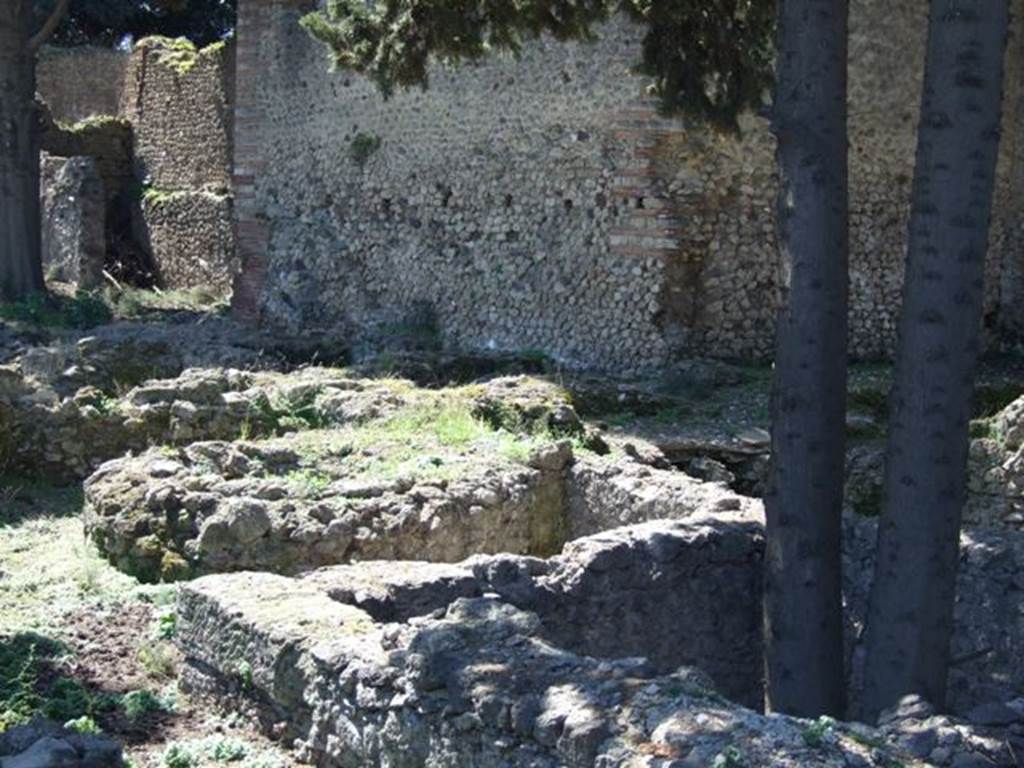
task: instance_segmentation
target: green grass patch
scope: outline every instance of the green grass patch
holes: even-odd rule
[[[0,581],[0,626],[7,632],[32,631],[50,631],[59,616],[90,606],[95,609],[133,597],[144,597],[148,592],[136,580],[117,571],[99,556],[92,543],[83,537],[80,516],[82,496],[80,487],[52,488],[41,483],[8,477],[0,479],[0,487],[17,485],[13,504],[4,504],[0,516],[0,562],[5,575]]]
[[[104,291],[104,299],[116,317],[127,319],[138,319],[154,313],[181,311],[199,313],[214,313],[226,311],[229,300],[227,296],[215,293],[205,288],[170,290],[144,289],[125,286],[121,290],[110,287]]]
[[[208,766],[232,765],[238,768],[286,768],[286,764],[279,756],[263,751],[258,751],[251,745],[239,739],[228,736],[211,736],[206,738],[175,741],[167,746],[161,758],[160,768],[204,768]]]
[[[464,387],[444,392],[425,391],[411,403],[389,416],[360,425],[323,431],[303,432],[297,436],[302,462],[300,467],[285,476],[288,481],[315,494],[335,479],[323,471],[325,457],[343,460],[345,478],[392,480],[401,477],[414,477],[420,479],[450,479],[460,476],[481,457],[524,463],[536,447],[556,437],[541,427],[524,431],[509,429],[478,415],[474,396],[479,390],[473,387]]]
[[[113,319],[113,312],[99,293],[79,291],[73,297],[47,293],[33,294],[18,302],[0,303],[0,320],[24,324],[40,328],[70,328],[83,330],[108,323]]]

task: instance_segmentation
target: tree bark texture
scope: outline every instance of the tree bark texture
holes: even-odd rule
[[[781,185],[778,201],[777,224],[782,270],[772,405],[772,461],[766,502],[767,528],[765,587],[766,708],[799,716],[842,715],[844,707],[840,536],[844,472],[848,302],[847,79],[847,3],[828,0],[779,0],[778,58],[773,120]]]
[[[35,88],[35,56],[28,43],[31,36],[32,0],[0,0],[0,298],[7,300],[19,299],[44,288],[41,260],[41,224],[39,178],[39,143],[34,102]]]
[[[925,75],[919,128],[902,312],[888,436],[883,505],[879,529],[878,550],[867,625],[864,715],[869,720],[907,694],[917,693],[941,708],[945,700],[959,549],[959,531],[965,492],[974,375],[979,354],[984,272],[999,143],[1004,57],[1008,24],[1008,0],[933,0],[930,9]]]

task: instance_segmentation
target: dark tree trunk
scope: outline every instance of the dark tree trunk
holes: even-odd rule
[[[35,52],[30,48],[32,0],[0,0],[0,298],[8,300],[19,299],[44,288],[41,260],[41,223],[39,193],[39,150],[34,101],[35,89]]]
[[[867,626],[867,659],[863,714],[870,719],[908,693],[918,693],[939,707],[944,706],[957,570],[959,530],[965,492],[973,382],[979,349],[984,269],[999,141],[1004,53],[1008,21],[1008,0],[932,0],[914,183],[902,313],[887,448],[887,462],[876,566]]]
[[[765,502],[767,519],[765,588],[766,702],[768,709],[802,716],[841,715],[844,709],[840,536],[844,467],[847,360],[848,226],[846,89],[847,81],[847,3],[827,0],[779,0],[777,79],[773,121],[781,185],[776,216],[782,265],[782,301],[778,320],[772,412],[772,464]]]

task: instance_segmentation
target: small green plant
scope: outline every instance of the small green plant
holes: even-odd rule
[[[991,421],[984,419],[976,419],[970,422],[969,429],[970,439],[988,439],[997,437],[997,431]]]
[[[378,151],[382,143],[382,139],[377,135],[363,132],[359,132],[352,139],[349,148],[349,156],[352,161],[362,168],[368,161],[371,156]]]
[[[167,747],[161,758],[161,765],[165,768],[197,768],[200,764],[200,757],[193,749],[186,745],[177,742],[173,742]]]
[[[138,660],[148,677],[158,680],[167,680],[174,677],[176,670],[176,662],[171,646],[165,641],[150,642],[145,640],[138,648]]]
[[[93,707],[93,702],[89,692],[80,682],[71,678],[63,677],[56,680],[50,688],[41,706],[41,713],[46,717],[53,720],[64,722],[77,718],[89,713]]]
[[[92,596],[96,596],[100,594],[102,590],[101,585],[101,565],[87,554],[83,553],[81,556],[81,568],[75,579],[76,584],[81,594]]]
[[[94,735],[100,734],[102,730],[93,718],[87,715],[80,716],[82,717],[67,721],[64,725],[64,728],[81,734]]]
[[[849,738],[860,745],[873,749],[879,749],[883,747],[885,743],[881,738],[867,732],[852,728],[848,733]]]
[[[293,488],[307,496],[314,497],[318,496],[329,486],[332,481],[331,477],[312,469],[307,469],[294,470],[285,477],[285,481]]]
[[[126,716],[131,720],[136,720],[147,714],[155,712],[165,712],[172,711],[173,707],[166,699],[159,697],[147,689],[139,689],[125,694],[121,700],[121,706]]]
[[[57,120],[58,127],[63,131],[79,135],[83,134],[107,131],[117,129],[131,131],[131,121],[115,116],[101,115],[89,117],[74,123]]]
[[[248,755],[249,751],[247,745],[240,740],[228,737],[212,739],[207,746],[206,754],[213,760],[219,762],[231,762],[243,760]]]
[[[173,609],[168,609],[161,612],[157,617],[155,635],[162,640],[170,640],[175,637],[177,630],[177,615]]]
[[[178,74],[183,75],[191,71],[198,62],[199,51],[193,43],[185,38],[170,38],[163,36],[151,36],[139,40],[136,44],[136,48],[150,51],[157,60],[175,70]]]
[[[142,199],[147,206],[154,207],[158,207],[175,199],[175,197],[180,197],[186,193],[177,192],[165,190],[149,186],[144,186],[142,193]]]
[[[251,664],[245,660],[241,660],[236,666],[236,671],[242,686],[243,690],[248,690],[252,689],[254,681],[253,670]]]
[[[810,747],[815,748],[820,748],[831,742],[834,738],[836,722],[833,718],[824,715],[805,726],[802,732],[802,737],[805,744]]]
[[[879,484],[872,484],[852,497],[850,502],[854,512],[858,515],[864,517],[876,517],[880,516],[884,495],[883,485]]]
[[[746,768],[746,760],[741,750],[734,746],[730,746],[715,756],[711,764],[711,768]]]

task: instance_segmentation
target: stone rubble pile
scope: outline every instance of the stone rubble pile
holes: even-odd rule
[[[341,424],[374,416],[401,403],[401,397],[386,387],[352,381],[333,371],[310,368],[289,376],[270,373],[257,374],[234,369],[188,369],[174,379],[150,379],[119,397],[90,384],[79,388],[71,395],[63,398],[53,387],[40,386],[9,370],[0,368],[0,422],[7,427],[8,461],[16,467],[43,470],[58,476],[83,477],[107,460],[156,445],[186,445],[200,439],[233,440],[246,435],[271,435],[308,426],[310,421]]]

